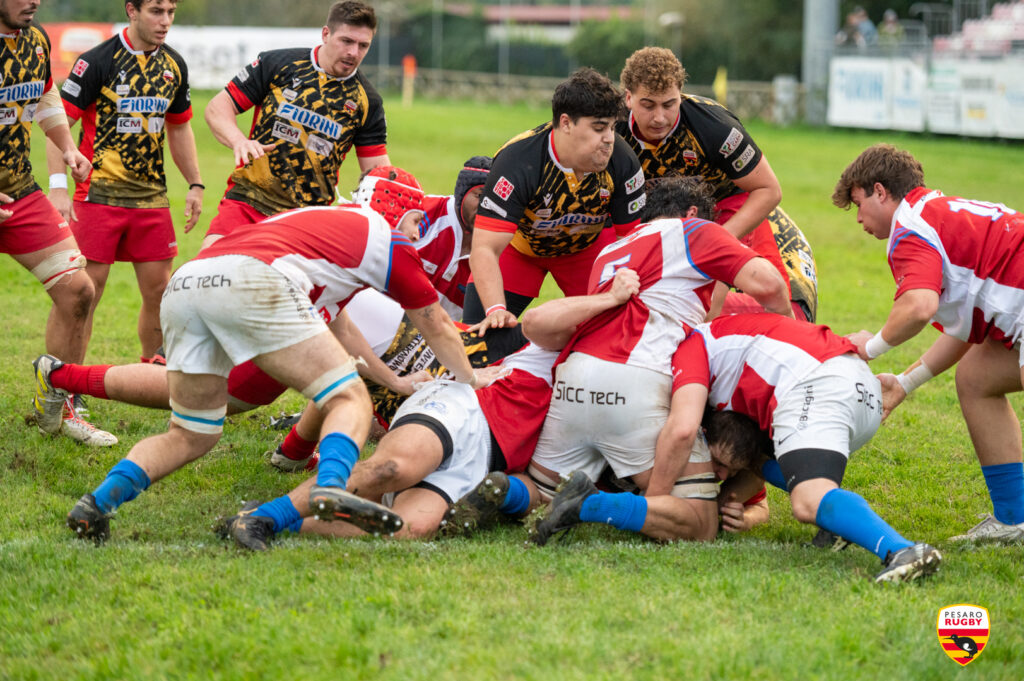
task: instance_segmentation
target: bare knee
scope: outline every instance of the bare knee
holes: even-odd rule
[[[65,281],[60,282],[48,290],[55,306],[63,313],[76,320],[83,320],[87,318],[93,302],[96,296],[96,290],[92,281],[84,272],[79,271]]]
[[[412,518],[414,519],[404,520],[404,524],[402,530],[396,534],[396,538],[407,539],[430,539],[436,532],[439,525],[439,520],[433,521],[423,518]]]
[[[370,459],[358,462],[355,466],[348,484],[348,488],[352,493],[369,498],[378,498],[384,493],[396,491],[397,484],[401,478],[401,467],[395,459],[374,460],[372,456]]]

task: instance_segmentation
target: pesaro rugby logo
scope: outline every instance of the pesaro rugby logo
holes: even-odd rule
[[[957,663],[964,666],[974,661],[986,646],[990,630],[988,610],[978,605],[966,604],[957,604],[943,607],[939,611],[937,621],[937,633],[940,644],[947,655]]]

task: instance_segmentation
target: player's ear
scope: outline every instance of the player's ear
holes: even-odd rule
[[[687,218],[698,217],[698,210],[699,210],[697,206],[690,206],[687,211],[685,217]]]

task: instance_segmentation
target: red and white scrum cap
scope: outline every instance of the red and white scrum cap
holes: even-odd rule
[[[392,166],[378,166],[367,173],[360,182],[353,196],[354,203],[372,210],[382,216],[392,228],[397,228],[407,213],[411,211],[423,211],[424,191],[414,176],[406,171]]]

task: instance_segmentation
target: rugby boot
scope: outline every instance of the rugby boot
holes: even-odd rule
[[[350,523],[366,532],[375,535],[392,534],[402,528],[403,522],[399,516],[383,505],[364,499],[348,492],[340,487],[315,485],[310,492],[309,506],[316,518],[323,521],[342,521]]]
[[[110,433],[97,428],[87,421],[79,416],[75,410],[70,397],[65,399],[63,418],[59,432],[64,435],[78,442],[88,446],[101,447],[108,447],[118,443],[117,437]]]
[[[250,501],[245,504],[237,514],[220,518],[214,528],[217,535],[224,539],[233,539],[236,544],[252,551],[267,551],[269,543],[276,535],[273,529],[274,521],[270,518],[251,515],[261,504],[257,501]]]
[[[600,491],[583,471],[575,471],[559,485],[555,494],[546,510],[532,514],[528,521],[528,540],[539,546],[544,546],[554,534],[568,529],[580,523],[580,512],[585,499]]]
[[[97,544],[101,544],[109,538],[110,534],[109,520],[112,514],[104,514],[96,505],[94,495],[85,493],[75,504],[66,517],[66,524],[80,539],[91,539]]]
[[[876,583],[887,582],[903,582],[934,574],[940,566],[942,558],[938,550],[926,543],[918,543],[895,552],[889,552],[884,562],[884,569],[873,578]]]
[[[984,519],[964,534],[951,537],[949,541],[960,542],[1000,543],[1024,542],[1024,523],[1018,524],[1004,524],[989,513],[979,515]]]
[[[302,459],[291,459],[284,454],[280,444],[275,449],[266,453],[270,455],[270,464],[282,472],[290,473],[304,471],[313,471],[317,469],[320,454],[316,453],[306,458]]]
[[[486,476],[480,484],[456,502],[451,504],[440,525],[439,534],[448,537],[472,535],[475,531],[489,528],[496,524],[503,515],[501,508],[506,498],[510,485],[509,477],[504,472],[492,472]]]
[[[35,396],[33,402],[34,410],[37,426],[43,433],[55,435],[60,431],[63,418],[65,402],[69,394],[65,391],[54,387],[50,381],[50,376],[53,371],[63,366],[63,362],[52,355],[42,354],[32,361],[35,387]]]
[[[90,410],[84,396],[77,394],[71,394],[73,408],[78,416],[84,419],[88,419],[90,416]]]
[[[850,542],[840,536],[820,527],[818,531],[811,541],[812,546],[818,548],[826,548],[834,552],[838,552],[843,550],[849,546]]]

